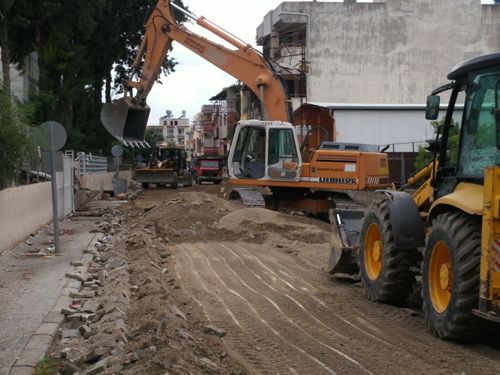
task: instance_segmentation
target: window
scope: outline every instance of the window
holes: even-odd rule
[[[219,163],[218,161],[202,160],[201,163],[201,167],[204,168],[219,168]]]
[[[485,167],[499,164],[500,160],[500,153],[496,146],[496,132],[495,118],[492,112],[495,104],[495,87],[497,82],[500,78],[500,74],[497,67],[472,74],[469,78],[467,90],[467,99],[465,105],[464,121],[463,125],[459,159],[459,174],[464,177],[475,178],[483,178],[483,175]]]
[[[292,129],[269,129],[269,154],[268,163],[271,167],[271,165],[278,164],[282,166],[284,162],[291,162],[298,163],[297,151],[295,147],[294,136]]]

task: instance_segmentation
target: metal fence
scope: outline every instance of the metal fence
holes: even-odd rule
[[[80,174],[93,173],[108,173],[108,161],[106,157],[97,156],[90,153],[78,152],[75,160],[79,161],[80,169]]]

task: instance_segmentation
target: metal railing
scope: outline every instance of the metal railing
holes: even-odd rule
[[[80,165],[80,174],[93,173],[108,173],[108,161],[106,157],[96,156],[89,153],[89,154],[82,152],[78,152],[75,160],[79,161]]]

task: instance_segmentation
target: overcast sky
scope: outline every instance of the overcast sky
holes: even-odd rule
[[[159,117],[163,116],[166,110],[171,110],[175,117],[181,116],[181,110],[186,110],[188,118],[192,119],[195,114],[200,111],[201,105],[210,103],[209,98],[218,93],[222,88],[235,83],[235,79],[184,47],[174,42],[173,51],[168,55],[178,60],[176,71],[167,77],[162,77],[163,85],[156,83],[148,97],[148,103],[152,108],[148,124],[158,124]],[[274,10],[283,0],[258,0],[246,1],[224,0],[184,0],[185,4],[198,16],[202,15],[211,21],[227,30],[241,39],[255,46],[256,29],[270,10]],[[203,34],[204,30],[193,23],[186,23],[187,28],[199,34],[207,36],[213,34]],[[219,40],[214,36],[210,36],[210,40]]]

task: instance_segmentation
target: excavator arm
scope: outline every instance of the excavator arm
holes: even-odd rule
[[[260,99],[262,119],[288,121],[290,116],[289,101],[283,85],[280,79],[273,71],[271,64],[256,50],[209,21],[203,17],[197,17],[167,0],[159,0],[154,10],[147,21],[145,34],[132,67],[132,76],[140,70],[141,74],[138,81],[130,80],[126,83],[125,97],[105,105],[101,113],[101,120],[108,131],[118,139],[128,145],[135,146],[143,145],[144,134],[149,114],[149,108],[146,103],[146,99],[160,71],[174,40],[234,77],[244,84]],[[235,49],[228,48],[196,34],[176,22],[173,12],[172,6],[184,13],[199,25],[232,45]],[[133,89],[137,90],[134,97]]]

